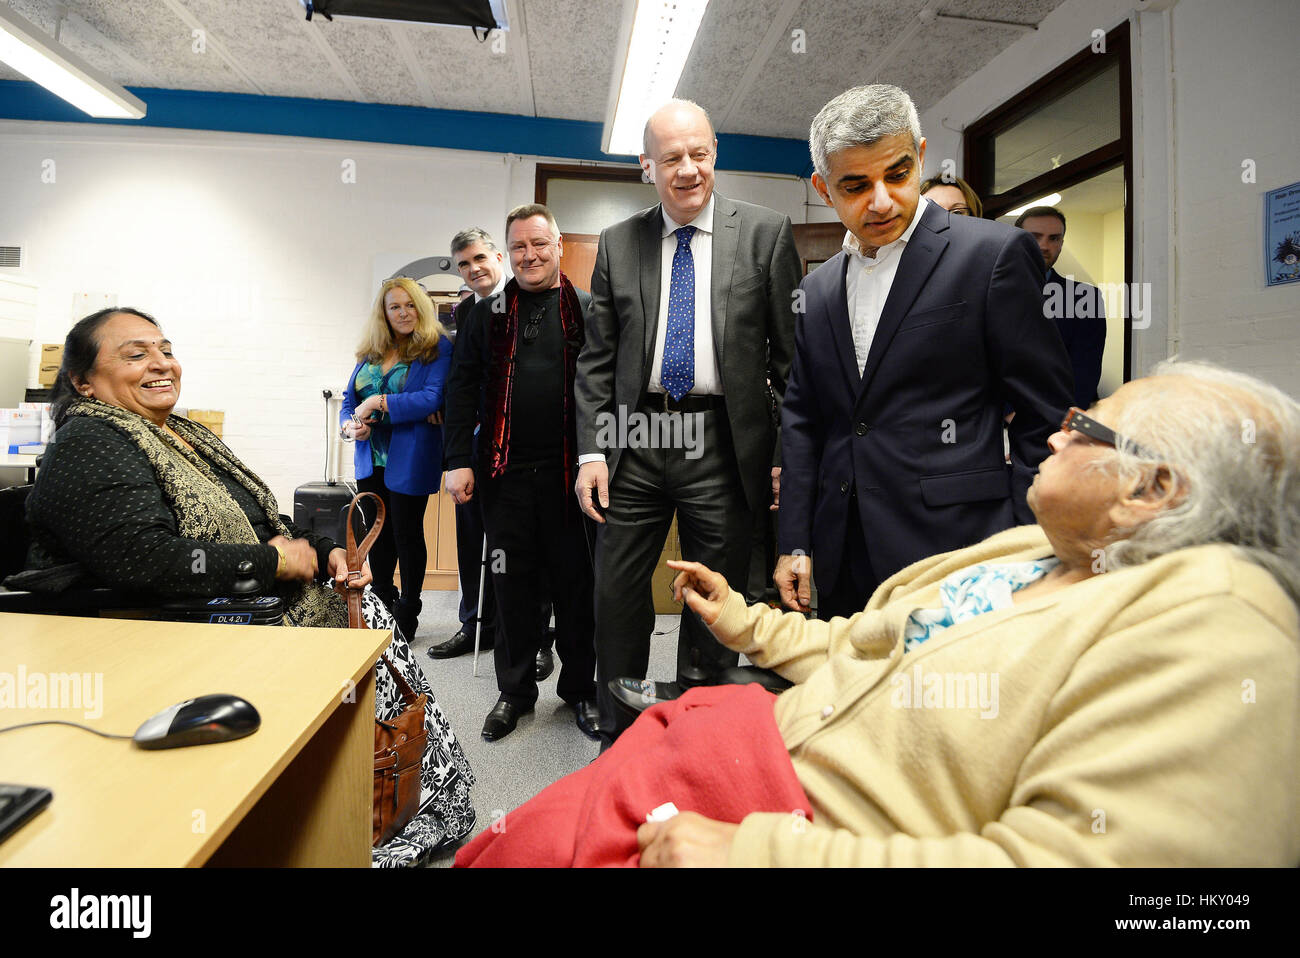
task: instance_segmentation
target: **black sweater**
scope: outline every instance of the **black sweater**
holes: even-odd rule
[[[35,486],[27,500],[26,515],[32,542],[26,567],[36,569],[71,562],[79,563],[91,578],[110,587],[165,596],[211,596],[229,594],[235,581],[249,577],[238,572],[238,565],[247,559],[264,592],[276,589],[277,552],[273,547],[257,544],[223,544],[180,538],[175,519],[144,451],[109,424],[87,417],[72,417],[59,429],[45,454]],[[214,464],[209,463],[247,517],[261,543],[275,534],[261,508],[246,489]],[[297,527],[287,516],[281,516],[294,538],[306,538],[317,551],[320,572],[325,574],[333,541]]]

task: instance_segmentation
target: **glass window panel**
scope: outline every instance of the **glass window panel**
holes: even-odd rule
[[[1000,194],[1120,138],[1119,65],[1111,66],[1060,96],[1008,129],[996,135],[993,144],[994,181],[993,194]]]
[[[547,181],[547,206],[551,209],[562,232],[571,233],[598,234],[603,229],[657,203],[658,197],[653,185],[636,182],[557,179]]]

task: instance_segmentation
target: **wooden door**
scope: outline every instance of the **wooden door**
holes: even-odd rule
[[[599,236],[594,234],[585,234],[574,233],[563,235],[563,254],[561,258],[561,271],[578,287],[589,293],[596,258]]]
[[[802,271],[805,276],[823,262],[835,255],[841,249],[845,232],[844,226],[838,222],[828,223],[794,224],[792,228],[797,252],[801,262]]]

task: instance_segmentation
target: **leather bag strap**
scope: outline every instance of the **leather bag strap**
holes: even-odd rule
[[[381,658],[392,676],[399,692],[408,708],[416,706],[419,698],[387,655],[383,654]]]
[[[365,559],[382,530],[386,514],[385,504],[379,496],[371,492],[362,492],[357,494],[349,505],[346,520],[346,561],[348,569],[348,581],[360,576]],[[360,545],[356,544],[353,521],[353,513],[360,501],[367,497],[373,499],[376,507],[376,518]],[[350,628],[366,628],[362,608],[362,590],[349,588],[345,584],[341,589],[336,582],[335,588],[347,601]]]

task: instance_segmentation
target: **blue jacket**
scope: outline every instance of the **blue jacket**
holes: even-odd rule
[[[429,415],[443,408],[444,389],[451,363],[453,344],[448,338],[441,337],[437,359],[430,363],[415,361],[411,363],[402,392],[388,396],[388,407],[392,430],[384,483],[390,490],[409,495],[432,495],[439,491],[442,472],[442,427],[429,424],[426,420]],[[371,444],[367,440],[355,442],[354,461],[356,479],[362,479],[373,475]],[[355,392],[355,379],[363,364],[358,363],[349,377],[342,404],[340,426],[349,419],[358,404]]]

